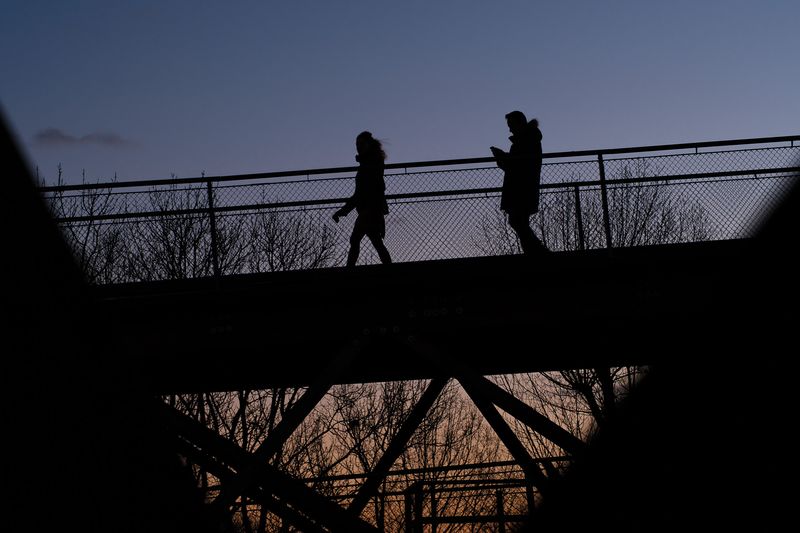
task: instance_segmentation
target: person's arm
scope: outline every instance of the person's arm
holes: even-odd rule
[[[506,163],[508,155],[506,152],[499,148],[491,145],[490,149],[496,161],[497,165],[500,169],[505,170],[506,168]]]
[[[503,165],[504,170],[509,171],[515,174],[526,175],[533,170],[535,163],[535,157],[533,145],[521,144],[513,145],[509,153],[504,154]]]
[[[347,216],[355,207],[355,194],[347,200],[343,206],[332,215],[334,222],[338,223],[339,218]]]
[[[338,223],[339,218],[347,216],[356,206],[357,198],[357,194],[359,194],[359,188],[357,185],[354,193],[351,197],[346,200],[344,205],[332,215],[334,222]],[[358,176],[355,177],[358,179]]]

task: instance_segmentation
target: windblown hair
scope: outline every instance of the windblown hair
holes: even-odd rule
[[[365,139],[368,141],[369,151],[377,153],[381,158],[383,160],[385,160],[387,156],[383,148],[382,144],[379,140],[374,138],[371,132],[367,131],[363,131],[357,136],[357,140]]]

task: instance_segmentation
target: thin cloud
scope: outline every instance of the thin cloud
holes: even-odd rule
[[[66,134],[58,128],[48,128],[35,133],[34,140],[37,144],[44,145],[53,145],[74,144],[79,141],[76,137]]]
[[[96,132],[78,137],[67,133],[57,128],[46,128],[36,133],[33,138],[35,143],[41,146],[94,145],[113,147],[126,147],[133,146],[137,143],[124,138],[118,134],[113,132]]]

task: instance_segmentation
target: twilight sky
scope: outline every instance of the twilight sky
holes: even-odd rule
[[[116,173],[120,180],[181,176],[218,175],[354,165],[354,137],[366,128],[385,141],[390,162],[489,156],[488,145],[508,146],[504,114],[516,108],[540,119],[544,151],[572,150],[800,134],[800,0],[543,1],[523,0],[372,0],[220,1],[4,0],[0,22],[0,106],[30,161],[51,184],[61,162],[68,182],[79,182],[82,168],[90,181],[110,179]]]

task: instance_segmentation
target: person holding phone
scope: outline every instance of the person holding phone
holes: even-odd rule
[[[542,242],[536,237],[529,223],[530,216],[538,211],[542,160],[542,134],[539,128],[537,119],[528,120],[522,111],[512,111],[505,116],[510,133],[511,148],[507,152],[495,146],[490,147],[499,168],[505,171],[501,195],[501,209],[507,213],[509,224],[517,235],[524,254],[529,255],[542,253],[548,251]]]

